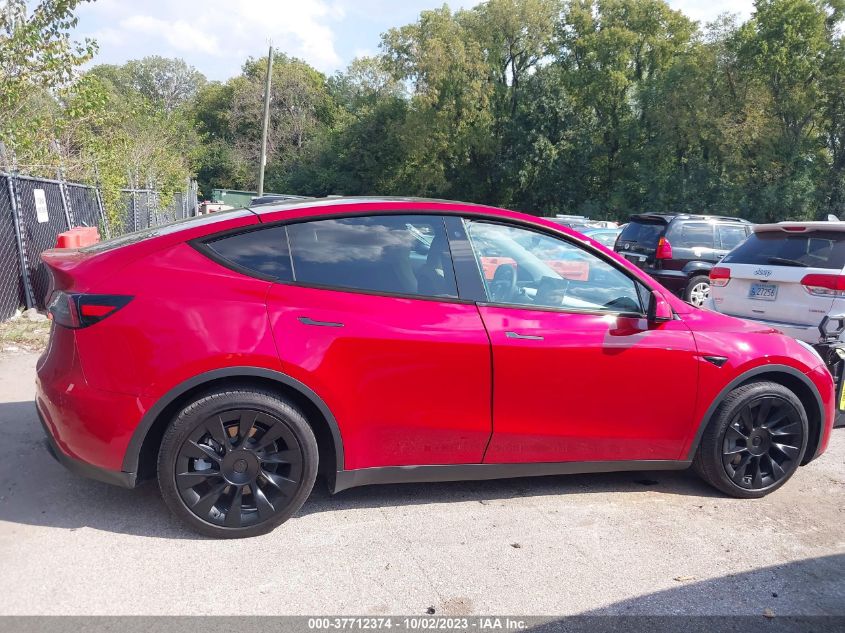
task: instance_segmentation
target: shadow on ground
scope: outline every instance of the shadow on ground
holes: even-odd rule
[[[44,444],[43,432],[31,402],[0,403],[0,431],[6,441],[0,445],[0,520],[27,525],[37,525],[74,530],[82,527],[141,536],[165,538],[202,538],[184,529],[167,511],[154,482],[146,482],[133,491],[82,478],[67,471],[50,456]],[[720,496],[689,472],[664,471],[555,476],[488,481],[371,486],[348,490],[333,496],[328,493],[326,483],[319,479],[312,494],[297,516],[357,509],[473,501],[481,503],[524,497],[618,492],[631,495],[646,492],[702,498]]]
[[[598,633],[622,631],[674,632],[757,631],[776,633],[783,631],[845,631],[845,553],[797,561],[714,578],[699,582],[686,582],[672,589],[651,593],[614,603],[604,608],[530,628],[537,633],[564,631],[568,633]]]

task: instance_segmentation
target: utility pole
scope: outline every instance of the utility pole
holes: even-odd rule
[[[266,160],[266,154],[269,119],[270,93],[273,58],[273,50],[272,45],[269,47],[266,79],[265,84],[264,105],[262,135],[260,158],[259,175],[257,196],[262,196],[264,189],[264,179]]]

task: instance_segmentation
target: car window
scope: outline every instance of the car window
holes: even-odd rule
[[[488,301],[494,303],[579,310],[643,313],[635,281],[604,260],[565,240],[526,229],[478,221],[466,221],[468,233],[479,268],[483,277]]]
[[[634,242],[641,246],[648,248],[656,248],[659,239],[666,227],[665,223],[660,221],[650,222],[646,222],[638,220],[632,220],[623,229],[620,236],[620,242]]]
[[[747,234],[744,226],[718,225],[717,228],[721,249],[726,250],[731,250],[743,242],[746,238]]]
[[[286,229],[283,225],[258,229],[221,238],[207,243],[207,245],[215,254],[236,265],[279,281],[289,281],[293,280]]]
[[[766,265],[788,265],[802,267],[841,269],[845,266],[845,233],[836,231],[818,231],[796,234],[779,231],[767,231],[759,233],[755,233],[722,260],[727,263]]]
[[[437,216],[392,215],[319,220],[288,225],[288,229],[295,281],[307,284],[389,293],[457,298],[457,289],[443,219]]]
[[[667,234],[667,238],[673,247],[688,248],[714,248],[714,229],[713,224],[702,222],[676,222],[670,228]]]
[[[598,232],[586,234],[591,238],[605,246],[612,249],[615,243],[617,236],[618,232],[614,231],[606,231],[602,232]]]

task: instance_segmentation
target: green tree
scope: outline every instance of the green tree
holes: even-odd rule
[[[166,58],[159,56],[149,56],[139,60],[131,60],[120,66],[110,65],[102,65],[92,69],[95,73],[112,83],[116,89],[126,94],[135,93],[139,94],[166,112],[170,112],[193,102],[201,88],[207,83],[205,76],[180,58]]]
[[[673,10],[661,0],[575,0],[570,5],[560,29],[561,48],[557,61],[567,89],[571,92],[580,121],[591,132],[581,138],[591,138],[582,158],[590,167],[592,177],[584,204],[602,207],[612,214],[623,213],[637,207],[644,192],[635,185],[642,142],[642,122],[648,115],[642,93],[647,83],[658,80],[678,56],[685,54],[691,46],[696,25],[681,13]]]
[[[20,144],[28,143],[44,122],[43,109],[47,92],[66,86],[71,82],[75,70],[90,59],[96,51],[96,44],[87,38],[81,42],[73,42],[69,32],[78,24],[74,11],[81,0],[40,0],[29,12],[26,0],[7,0],[0,10],[0,111],[3,115],[0,125],[0,139],[15,149]],[[39,111],[42,116],[33,117],[21,116],[26,111]]]

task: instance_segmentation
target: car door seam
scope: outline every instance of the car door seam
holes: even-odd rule
[[[488,341],[488,346],[490,362],[490,389],[489,393],[490,411],[490,417],[489,424],[490,432],[482,454],[480,463],[484,463],[486,458],[487,453],[491,444],[495,430],[495,368],[493,342],[481,311],[481,307],[476,302],[475,307]]]

